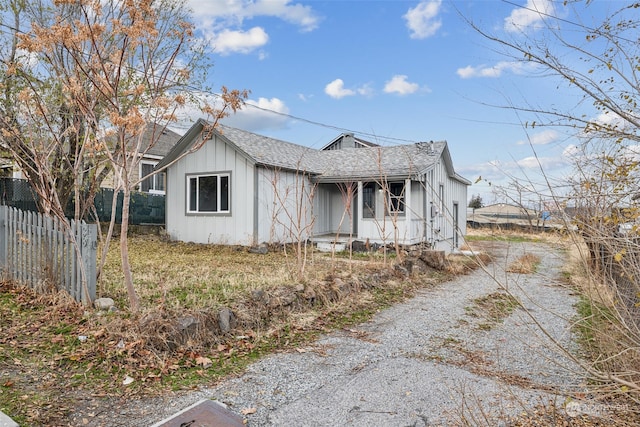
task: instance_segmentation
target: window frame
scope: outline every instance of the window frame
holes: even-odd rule
[[[231,215],[231,171],[225,171],[223,172],[200,173],[188,174],[185,175],[185,211],[187,215]],[[216,199],[214,203],[215,210],[201,210],[200,189],[200,180],[204,178],[211,178],[215,177],[216,183],[215,189]],[[194,179],[196,183],[195,194],[196,194],[195,209],[192,209],[192,191],[191,184]],[[226,192],[226,210],[220,209],[224,204],[224,195]],[[224,186],[225,178],[226,180],[226,191],[220,191]]]
[[[406,213],[406,183],[403,181],[396,181],[387,183],[388,191],[388,207],[389,215],[402,215]],[[395,188],[394,187],[400,189],[399,194],[391,190]]]
[[[376,219],[376,195],[378,188],[377,183],[373,182],[364,182],[362,186],[362,204],[363,214],[362,212],[363,219]],[[371,205],[367,204],[368,200],[373,203]]]
[[[153,170],[159,161],[141,160],[139,164],[139,175],[141,180],[139,186],[140,191],[146,193],[153,194],[166,195],[166,172],[162,172],[149,176],[147,176],[151,174],[143,175],[143,166],[151,166]],[[144,190],[145,181],[147,181],[150,180],[151,184],[148,189]],[[157,188],[162,187],[162,190]]]

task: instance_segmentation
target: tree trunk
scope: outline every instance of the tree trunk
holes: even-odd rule
[[[120,235],[121,257],[123,273],[131,310],[134,312],[138,311],[139,307],[139,300],[134,287],[130,264],[129,262],[128,243],[128,233],[129,212],[130,200],[130,189],[125,186],[123,193],[122,218]]]

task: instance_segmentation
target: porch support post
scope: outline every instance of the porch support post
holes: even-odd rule
[[[357,198],[356,196],[357,204],[356,209],[353,209],[356,215],[357,227],[357,234],[356,238],[361,240],[361,235],[363,227],[362,219],[363,217],[363,200],[362,198],[363,182],[358,180],[357,185]]]
[[[407,178],[405,181],[405,231],[404,235],[408,237],[408,242],[405,236],[405,244],[411,244],[413,240],[412,219],[412,215],[413,211],[411,199],[411,179]]]

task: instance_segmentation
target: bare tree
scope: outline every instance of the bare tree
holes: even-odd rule
[[[288,256],[287,244],[294,244],[295,261],[292,275],[298,280],[303,280],[308,259],[308,240],[312,237],[316,218],[313,209],[317,187],[317,183],[312,182],[308,174],[302,168],[300,161],[295,171],[284,171],[279,168],[269,168],[264,171],[266,179],[271,183],[274,195],[272,213],[271,236],[283,243],[284,256]],[[276,230],[281,229],[282,233]]]
[[[349,254],[349,259],[352,260],[353,250],[353,217],[354,213],[353,208],[354,208],[353,204],[354,196],[357,190],[357,182],[350,181],[336,184],[341,194],[341,198],[344,208],[337,228],[335,241],[337,242],[340,238],[341,231],[346,218],[349,222],[349,236],[348,240]],[[332,256],[335,256],[335,244],[332,248]],[[350,263],[350,271],[352,267]]]
[[[609,348],[601,347],[601,359],[607,363],[595,363],[585,368],[596,381],[615,383],[638,396],[640,391],[640,372],[636,369],[640,356],[640,315],[638,311],[640,287],[636,274],[640,252],[637,243],[637,210],[633,200],[638,191],[638,143],[640,139],[640,112],[637,102],[640,83],[640,46],[637,35],[640,24],[637,2],[615,3],[608,15],[592,14],[593,2],[563,2],[574,14],[575,18],[556,19],[549,11],[526,10],[536,18],[537,32],[524,29],[504,35],[496,35],[470,22],[475,30],[504,49],[511,59],[532,66],[540,74],[556,80],[563,93],[579,96],[576,105],[559,108],[552,105],[533,105],[524,101],[519,106],[510,101],[503,108],[515,109],[520,117],[526,116],[525,127],[554,126],[572,133],[576,139],[574,160],[573,193],[567,204],[574,205],[576,213],[568,229],[577,226],[581,234],[572,235],[577,245],[586,243],[585,265],[590,269],[592,283],[608,288],[612,298],[592,304],[593,312],[610,321],[609,338],[614,329],[620,339]],[[545,174],[550,193],[557,190]],[[587,17],[594,17],[591,26],[584,23]],[[620,225],[626,225],[625,234],[619,231]],[[602,310],[600,303],[606,304],[606,311]],[[566,204],[556,199],[558,206]]]
[[[183,0],[138,0],[129,2],[111,1],[14,3],[22,9],[15,14],[17,22],[24,10],[31,11],[33,17],[26,30],[15,32],[14,56],[7,66],[6,75],[20,77],[19,81],[11,85],[8,98],[21,100],[19,108],[12,107],[9,101],[4,104],[11,114],[5,117],[2,124],[4,140],[40,195],[45,212],[52,212],[63,219],[65,203],[57,187],[61,168],[72,175],[68,178],[77,202],[86,187],[95,190],[107,173],[112,175],[115,187],[123,192],[122,221],[120,242],[123,272],[131,309],[135,311],[139,304],[131,272],[127,240],[131,191],[140,183],[139,162],[143,155],[155,145],[163,127],[177,120],[176,110],[195,98],[189,86],[202,83],[206,69],[204,50],[194,37],[188,11]],[[241,104],[242,92],[223,90],[221,108],[206,107],[215,122],[229,107],[235,110]],[[148,139],[145,134],[149,124],[157,125],[157,133]],[[80,204],[76,202],[76,217],[81,215]],[[55,162],[60,152],[64,162]],[[18,60],[18,52],[23,52],[24,59]]]

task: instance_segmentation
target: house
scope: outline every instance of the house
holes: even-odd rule
[[[140,152],[141,156],[138,167],[138,177],[142,178],[152,173],[157,163],[170,151],[180,138],[180,135],[165,126],[148,124],[142,136]],[[139,187],[139,191],[154,194],[165,194],[165,185],[166,179],[165,174],[161,172],[141,182]],[[23,172],[15,163],[11,158],[0,158],[0,176],[5,176],[17,179],[25,179]],[[114,188],[113,176],[109,175],[101,183],[101,188]]]
[[[144,132],[141,137],[139,153],[140,153],[140,159],[138,163],[138,177],[142,178],[153,173],[157,164],[174,146],[180,138],[179,134],[164,126],[156,124],[148,124]],[[160,195],[165,195],[166,179],[165,172],[160,172],[142,181],[137,189],[141,192]],[[108,176],[102,183],[102,188],[114,188],[113,176]],[[132,145],[137,144],[137,137],[133,137],[128,143]]]
[[[459,236],[465,234],[467,186],[471,183],[455,173],[446,141],[382,147],[356,138],[351,134],[342,134],[320,150],[314,149],[221,125],[214,129],[206,122],[200,119],[181,139],[156,167],[167,167],[166,230],[171,239],[204,243],[253,245],[264,242],[291,242],[305,239],[337,241],[356,240],[377,244],[397,243],[404,245],[425,243],[436,249],[450,251],[460,246]]]

